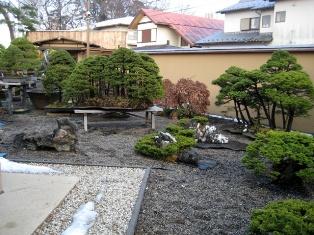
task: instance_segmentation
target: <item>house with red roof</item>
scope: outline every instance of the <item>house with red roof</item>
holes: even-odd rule
[[[160,11],[152,9],[142,9],[134,18],[129,27],[137,30],[137,47],[160,47],[164,46],[175,47],[192,47],[201,39],[222,31],[223,31],[224,24],[222,20],[210,19],[196,16],[167,12]]]

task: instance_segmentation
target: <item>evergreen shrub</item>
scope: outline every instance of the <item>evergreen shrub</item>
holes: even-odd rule
[[[295,200],[289,199],[291,200],[285,200],[272,202],[267,205],[262,209],[257,209],[252,213],[249,234],[256,234],[266,235],[270,234],[277,235],[309,235],[314,234],[314,201],[309,201]]]

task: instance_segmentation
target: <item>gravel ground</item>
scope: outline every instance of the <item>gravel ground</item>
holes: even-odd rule
[[[35,235],[60,234],[71,224],[72,216],[81,205],[90,201],[95,201],[95,209],[98,214],[96,221],[92,228],[90,229],[89,234],[125,234],[128,224],[132,214],[132,209],[137,199],[138,193],[145,171],[144,169],[122,168],[94,167],[82,166],[57,165],[53,165],[45,164],[49,167],[62,172],[62,175],[73,176],[77,176],[81,178],[77,184],[65,198],[59,207],[57,207],[45,222],[35,231]],[[98,203],[95,199],[100,194],[104,195]]]
[[[132,166],[155,167],[151,172],[137,228],[136,234],[244,234],[247,230],[251,211],[256,208],[262,207],[268,202],[273,200],[291,198],[299,198],[310,199],[302,190],[295,188],[288,190],[271,184],[265,179],[257,178],[242,166],[241,161],[243,153],[229,150],[196,150],[206,158],[217,161],[217,166],[213,169],[205,171],[186,165],[163,162],[143,157],[135,153],[133,149],[135,143],[140,137],[149,132],[149,128],[143,126],[143,121],[132,117],[121,122],[105,119],[102,127],[93,128],[87,133],[80,131],[79,136],[79,153],[71,153],[17,151],[8,146],[5,150],[9,152],[9,158],[22,159],[37,161],[54,161],[74,163]],[[55,117],[48,117],[38,113],[13,116],[10,123],[5,127],[2,142],[10,145],[14,134],[24,131],[55,129]],[[245,143],[249,142],[246,138],[228,133],[222,133],[228,136],[230,140],[236,140]],[[159,130],[169,123],[168,119],[158,117],[157,123]],[[71,116],[71,120],[77,121],[82,129],[82,117]],[[217,129],[223,129],[221,122],[216,122]],[[94,117],[95,121],[100,121],[99,117]]]

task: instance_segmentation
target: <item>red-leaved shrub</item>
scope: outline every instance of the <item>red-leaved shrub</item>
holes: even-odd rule
[[[197,81],[193,81],[190,79],[181,79],[174,85],[170,80],[166,79],[163,82],[165,95],[163,99],[157,102],[166,108],[181,109],[183,108],[188,110],[188,112],[195,114],[201,114],[206,112],[208,104],[210,106],[209,97],[210,94],[205,84]]]

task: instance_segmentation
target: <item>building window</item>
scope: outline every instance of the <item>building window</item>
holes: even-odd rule
[[[190,45],[189,44],[185,39],[181,37],[181,45],[182,47]]]
[[[128,34],[128,40],[137,40],[138,37],[137,32],[138,31],[129,31]]]
[[[281,12],[276,12],[276,21],[275,19],[276,23],[285,22],[286,20],[286,11],[279,11]]]
[[[148,30],[143,30],[142,33],[142,42],[144,43],[151,42],[151,29],[146,29]]]
[[[157,38],[157,30],[155,27],[154,29],[138,30],[138,42],[141,43],[156,42]]]
[[[254,30],[258,30],[260,27],[260,19],[259,17],[255,17],[253,18],[245,18],[241,19],[240,24],[240,30],[243,31]]]
[[[254,17],[256,18],[250,18],[250,29],[252,30],[256,30],[260,28],[260,18],[258,17]]]
[[[250,18],[243,18],[245,19],[241,19],[240,24],[240,30],[243,31],[250,30]]]
[[[269,28],[271,24],[271,15],[266,15],[262,16],[262,28]]]

